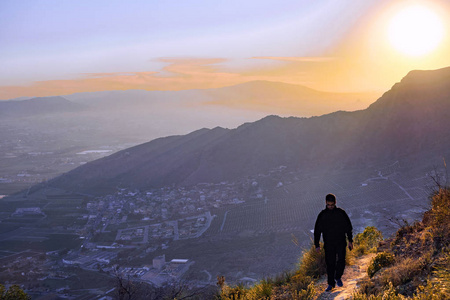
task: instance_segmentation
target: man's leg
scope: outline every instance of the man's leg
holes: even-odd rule
[[[344,244],[336,247],[337,257],[336,267],[335,274],[335,278],[336,280],[340,280],[344,272],[345,266],[346,249],[346,245]]]
[[[336,247],[333,245],[326,245],[325,248],[325,258],[327,269],[327,275],[328,283],[330,286],[335,287],[335,282],[336,262]]]

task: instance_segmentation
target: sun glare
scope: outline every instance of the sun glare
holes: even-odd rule
[[[444,27],[442,22],[438,15],[426,7],[419,5],[415,5],[404,9],[395,15],[389,24],[388,35],[390,42],[396,50],[404,54],[412,56],[421,56],[429,53],[438,47],[444,35]]]

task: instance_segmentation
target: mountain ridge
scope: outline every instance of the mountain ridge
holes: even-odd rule
[[[232,130],[220,128],[212,130],[206,129],[183,136],[170,137],[174,144],[161,148],[161,156],[140,158],[136,149],[150,147],[160,142],[157,140],[125,150],[78,168],[50,182],[52,186],[73,189],[75,181],[78,189],[95,190],[93,183],[83,178],[93,178],[88,173],[94,168],[107,169],[108,164],[127,164],[127,173],[118,166],[115,172],[107,172],[109,188],[122,185],[144,188],[168,185],[192,185],[202,182],[217,182],[235,179],[266,172],[281,165],[296,169],[334,169],[354,167],[363,168],[381,161],[395,161],[402,157],[412,156],[445,155],[450,144],[450,136],[447,131],[450,126],[450,92],[444,79],[442,84],[436,85],[434,80],[428,80],[429,84],[411,94],[409,84],[412,79],[407,78],[396,84],[375,103],[365,110],[350,112],[339,111],[317,117],[303,118],[268,116],[256,122],[244,124]],[[137,156],[134,167],[123,158],[125,151]],[[432,104],[430,109],[424,111],[422,98],[434,95],[428,102]],[[436,71],[440,77],[449,73],[450,67]],[[104,175],[94,171],[97,184]],[[418,74],[430,74],[433,78],[435,71],[427,71]],[[413,72],[408,77],[419,73]]]
[[[378,93],[342,93],[324,92],[312,89],[305,86],[278,82],[257,80],[220,88],[208,89],[198,89],[175,91],[149,91],[143,90],[109,91],[86,93],[80,93],[63,96],[68,99],[80,103],[107,108],[114,104],[127,108],[126,104],[141,105],[172,104],[187,104],[201,106],[226,107],[234,109],[253,110],[284,115],[294,115],[304,116],[319,115],[340,109],[347,110],[363,109],[370,105],[378,95]]]

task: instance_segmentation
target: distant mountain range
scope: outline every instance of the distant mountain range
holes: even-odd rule
[[[118,186],[146,188],[168,185],[189,185],[204,182],[217,182],[242,178],[248,176],[266,172],[281,165],[296,169],[315,170],[324,170],[354,168],[364,168],[379,163],[401,160],[414,164],[444,157],[450,153],[450,67],[432,71],[412,71],[374,103],[364,110],[349,112],[340,111],[318,117],[304,118],[269,116],[252,123],[246,123],[233,130],[218,127],[213,129],[202,129],[186,135],[161,138],[119,152],[107,157],[88,163],[52,180],[48,185],[69,190],[95,193],[96,190],[113,190]],[[233,87],[238,90],[243,87]]]
[[[18,117],[42,115],[48,115],[60,113],[74,113],[74,112],[78,113],[87,108],[82,105],[78,104],[68,100],[63,97],[59,96],[53,97],[43,97],[21,100],[0,101],[0,117]]]
[[[185,109],[191,107],[205,107],[226,108],[235,110],[256,111],[267,114],[306,116],[315,116],[333,112],[337,110],[352,110],[364,109],[376,99],[379,93],[332,93],[318,91],[299,85],[265,81],[254,81],[224,88],[172,91],[156,91],[134,90],[93,92],[79,93],[62,96],[30,98],[19,98],[6,101],[0,101],[0,108],[1,116],[10,116],[47,114],[60,111],[67,112],[83,109],[88,111],[103,112],[121,111],[125,114],[143,110],[173,109],[178,105]]]
[[[317,116],[341,110],[348,111],[352,111],[367,108],[381,94],[377,93],[328,93],[315,90],[299,85],[262,81],[254,81],[234,86],[217,89],[204,90],[203,93],[209,96],[212,100],[206,102],[211,105],[219,105],[227,107],[243,108],[264,111],[272,114],[288,116]]]
[[[141,90],[111,91],[88,93],[82,93],[64,96],[69,100],[91,106],[110,109],[119,108],[131,109],[135,107],[154,107],[160,105],[175,105],[220,107],[242,110],[254,110],[266,113],[291,116],[307,116],[320,115],[338,110],[355,110],[367,108],[378,97],[380,93],[331,93],[318,91],[299,85],[265,81],[253,81],[233,86],[213,89],[205,89],[174,91],[147,91]]]
[[[136,90],[91,92],[60,96],[25,99],[14,99],[7,101],[0,101],[0,127],[4,121],[17,132],[25,132],[34,129],[40,133],[48,134],[57,128],[61,131],[76,132],[78,136],[72,137],[69,133],[65,138],[73,140],[83,140],[83,144],[89,144],[94,140],[98,142],[93,147],[110,144],[114,140],[117,144],[126,143],[137,144],[164,136],[186,134],[199,128],[221,126],[227,128],[234,128],[245,122],[253,122],[269,114],[306,117],[328,113],[338,110],[353,110],[362,109],[373,103],[379,94],[369,93],[329,93],[316,91],[302,86],[264,81],[256,81],[234,86],[216,89],[169,91],[154,91]]]

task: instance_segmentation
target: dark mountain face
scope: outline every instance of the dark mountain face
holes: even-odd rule
[[[406,77],[366,110],[367,119],[365,125],[370,133],[371,139],[374,143],[383,145],[386,152],[397,155],[415,154],[445,147],[448,149],[450,138],[450,67],[434,71],[412,71]],[[365,149],[375,155],[384,155],[375,147],[372,151]]]
[[[433,71],[412,71],[401,82],[396,84],[368,109],[354,112],[338,112],[313,118],[282,118],[275,116],[270,116],[256,122],[245,124],[233,130],[228,130],[220,128],[200,130],[184,136],[174,136],[155,140],[117,153],[108,157],[89,163],[53,180],[50,185],[76,191],[93,191],[102,188],[113,190],[118,186],[147,188],[173,184],[180,185],[188,185],[203,182],[216,182],[235,179],[266,172],[281,165],[297,169],[310,169],[363,168],[377,163],[393,161],[401,159],[426,159],[447,154],[450,147],[450,68]]]

